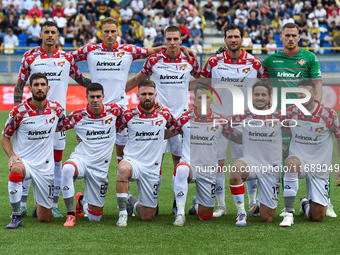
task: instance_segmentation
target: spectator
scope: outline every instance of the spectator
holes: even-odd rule
[[[9,7],[9,8],[6,13],[7,13],[7,16],[9,16],[9,14],[13,14],[15,18],[18,18],[18,14],[13,4],[12,3]]]
[[[28,47],[31,42],[33,42],[38,43],[39,45],[41,44],[40,35],[41,28],[40,25],[38,25],[36,21],[33,21],[32,25],[29,26],[26,32],[26,34],[28,35],[27,44]]]
[[[229,8],[225,5],[224,0],[220,0],[220,5],[217,9],[217,13],[215,22],[217,29],[219,32],[220,33],[227,25],[231,23],[230,13]]]
[[[308,37],[311,38],[312,38],[312,34],[317,34],[317,38],[320,38],[320,30],[318,26],[317,27],[317,22],[315,19],[312,24],[312,28],[311,26],[308,30]]]
[[[315,17],[315,14],[314,13],[310,13],[308,16],[307,23],[308,28],[314,27],[313,26],[314,21],[317,27],[319,26],[318,21]]]
[[[256,9],[258,6],[258,2],[257,1],[249,0],[247,1],[246,2],[246,7],[249,11],[252,7],[253,6],[255,6]]]
[[[154,21],[150,15],[146,16],[146,17],[143,21],[142,23],[143,27],[146,27],[148,22],[151,22],[151,26],[154,27],[155,26],[154,23],[155,25]]]
[[[4,54],[4,49],[3,51],[4,45],[3,39],[0,35],[0,54]]]
[[[333,37],[333,45],[332,43],[333,47],[340,47],[340,29],[338,32],[338,35]],[[340,49],[337,49],[338,54],[340,51]]]
[[[187,23],[187,17],[185,11],[181,10],[183,11],[180,11],[178,19],[177,18],[177,23],[183,23],[181,22]]]
[[[326,24],[327,22],[326,23],[327,13],[325,9],[324,10],[322,3],[318,3],[317,5],[317,9],[314,12],[315,15],[317,20],[318,20],[319,24]]]
[[[26,11],[28,13],[29,11],[32,7],[32,1],[30,0],[25,0],[21,1],[21,8],[22,12]]]
[[[185,17],[189,16],[189,10],[184,6],[186,5],[182,5],[182,6],[177,8],[176,12],[176,16],[179,16],[180,13],[183,12],[185,13]]]
[[[330,8],[327,9],[327,11],[328,17],[332,15],[334,10],[335,12],[336,10],[336,14],[339,15],[339,9],[335,7],[337,6],[335,4],[331,4]]]
[[[121,10],[120,6],[117,4],[112,10],[111,8],[110,16],[114,18],[115,19],[120,22],[121,20],[120,10]]]
[[[314,48],[314,53],[316,54],[318,53],[323,54],[323,50],[320,49],[320,39],[318,38],[316,33],[314,33],[311,35],[310,42],[310,47]]]
[[[159,11],[158,16],[155,17],[154,21],[155,25],[153,26],[157,29],[159,28],[163,30],[164,30],[167,23],[167,21],[162,12],[160,12]]]
[[[63,29],[63,35],[65,39],[65,43],[73,43],[74,38],[75,40],[76,34],[76,29],[71,21],[68,21],[66,26]]]
[[[249,36],[252,40],[253,43],[257,44],[261,44],[261,37],[259,29],[253,25],[252,27],[251,25],[251,29],[249,35]]]
[[[213,4],[212,0],[208,0],[207,4],[204,5],[202,10],[203,14],[204,17],[207,22],[208,20],[212,22],[216,21],[215,20],[215,14],[214,12],[215,8]]]
[[[176,9],[172,1],[168,1],[168,2],[165,7],[164,13],[164,17],[168,20],[167,21],[168,26],[170,22],[169,23],[170,16],[173,17],[175,16],[176,10]]]
[[[30,20],[30,24],[33,24],[33,21],[36,21],[38,25],[39,24],[41,23],[41,19],[43,18],[39,18],[36,13],[33,13],[33,15],[31,19]]]
[[[182,23],[179,23],[179,28],[181,32],[182,43],[187,45],[188,47],[189,45],[189,40],[188,42],[189,36],[189,30],[185,23],[184,22],[180,22]]]
[[[127,44],[133,44],[135,42],[133,38],[129,33],[127,30],[122,36],[121,39],[122,43]]]
[[[109,16],[109,11],[107,6],[104,0],[100,0],[96,5],[96,16],[98,20],[99,18],[99,17],[103,15],[104,16],[106,17]],[[132,12],[131,8],[130,7],[131,13],[131,15],[130,20],[131,18],[133,13]]]
[[[306,32],[304,31],[302,31],[300,37],[300,41],[299,43],[300,47],[309,47],[310,44],[309,40],[310,38],[308,37]]]
[[[83,15],[87,16],[86,4],[86,0],[79,0],[76,5],[73,6],[76,6],[77,14],[80,13],[85,14]]]
[[[144,5],[143,0],[134,0],[132,1],[131,2],[131,9],[132,9],[134,14],[139,14],[137,15],[141,17],[141,18],[143,17],[143,13],[142,12],[144,8]]]
[[[30,25],[30,18],[29,20],[26,10],[21,16],[18,21],[18,25],[22,32],[26,32],[27,29]]]
[[[157,30],[157,36],[155,37],[153,47],[155,47],[162,46],[164,41],[164,35],[163,35],[161,30]]]
[[[85,26],[82,26],[78,28],[77,33],[74,40],[73,41],[73,46],[74,48],[78,48],[83,46],[86,45],[87,41],[86,38],[87,30]]]
[[[269,14],[267,13],[265,13],[261,16],[263,17],[260,21],[260,27],[265,27],[263,26],[269,25],[269,26],[271,25],[271,21],[268,17]]]
[[[255,18],[259,20],[261,19],[261,11],[255,7],[257,6],[255,5],[251,5],[251,7],[248,11],[247,19],[248,17],[248,19],[250,18],[252,13],[256,14],[255,15]]]
[[[10,13],[9,15],[8,22],[8,28],[11,28],[13,30],[14,34],[18,36],[21,32],[21,30],[19,26],[18,25],[18,21],[15,17],[14,14]]]
[[[143,47],[150,48],[152,48],[154,42],[153,38],[149,35],[147,35],[147,36],[143,41]]]
[[[138,18],[136,22],[136,23],[132,29],[132,32],[133,38],[136,44],[137,43],[138,43],[142,45],[143,41],[145,36],[144,37],[143,27],[140,20]]]
[[[301,13],[303,13],[307,16],[306,17],[313,12],[313,9],[311,5],[310,1],[306,1],[303,8],[302,7]]]
[[[307,33],[308,31],[308,27],[307,23],[306,16],[303,12],[302,14],[301,12],[300,19],[296,20],[296,23],[299,27],[300,34],[301,33],[304,31]]]
[[[151,7],[155,12],[155,14],[157,14],[161,12],[164,12],[165,7],[166,3],[166,0],[153,0],[152,3]]]
[[[129,25],[129,29],[131,30],[136,24],[138,19],[141,23],[141,18],[139,17],[137,13],[134,13],[131,20],[130,19]]]
[[[264,44],[263,42],[267,39],[269,34],[274,35],[274,33],[270,26],[271,25],[265,25],[267,26],[262,27],[260,31],[261,32],[262,44]],[[266,44],[269,42],[267,41],[264,43]],[[264,46],[265,48],[265,45]]]
[[[37,15],[37,17],[42,18],[43,14],[41,10],[37,8],[39,7],[35,4],[34,4],[32,9],[28,12],[28,16],[32,18],[34,13],[35,14]]]
[[[64,17],[64,13],[63,9],[62,4],[61,2],[57,2],[56,4],[56,8],[53,9],[52,14],[52,18],[53,18],[57,16],[57,13],[60,13],[60,17]]]
[[[54,22],[54,21],[51,17],[49,13],[50,12],[45,12],[43,18],[41,19],[39,24],[42,24],[46,22],[46,21],[50,21]]]
[[[114,6],[117,6],[118,5],[115,0],[109,0],[108,3],[108,7],[110,11],[116,7]]]
[[[34,4],[36,4],[38,8],[42,10],[42,5],[40,0],[33,0],[31,1],[31,5],[30,9],[32,9]]]
[[[63,3],[65,10],[64,8],[64,13],[66,8],[70,8],[70,5],[71,3],[74,8],[77,6],[77,2],[74,0],[64,0]]]
[[[74,23],[75,25],[75,27],[85,26],[86,30],[87,28],[89,23],[85,16],[81,13],[79,13],[76,18]]]
[[[260,27],[260,22],[258,18],[257,19],[256,14],[255,12],[251,12],[250,14],[250,18],[247,21],[247,26],[250,27],[255,26],[258,30]]]
[[[185,3],[185,7],[190,11],[188,12],[193,11],[197,11],[199,7],[198,1],[197,3],[195,0],[189,0]]]
[[[189,29],[193,27],[193,24],[196,24],[196,27],[199,28],[200,23],[201,25],[202,19],[200,16],[196,15],[194,11],[189,11],[189,17],[188,15],[187,20],[189,23],[188,27]]]
[[[282,26],[283,26],[287,23],[295,23],[295,20],[292,18],[290,13],[288,12],[287,12],[284,19],[282,21]]]
[[[13,48],[16,47],[18,47],[19,43],[18,37],[14,34],[12,29],[10,28],[8,28],[7,31],[7,33],[4,38],[4,46],[5,48],[4,53],[7,54],[13,54],[14,52]]]
[[[268,44],[266,44],[266,50],[268,55],[270,55],[276,53],[277,47],[276,43],[274,39],[270,39]]]
[[[235,24],[238,25],[243,25],[247,24],[247,19],[248,13],[246,9],[245,9],[243,4],[241,3],[240,2],[239,7],[235,12],[235,15],[236,17],[234,21]]]
[[[95,15],[96,11],[96,6],[97,0],[86,0],[85,6],[87,13],[87,14],[91,15]],[[85,41],[85,36],[84,39]],[[81,40],[83,40],[82,38]]]
[[[145,36],[146,36],[150,35],[153,40],[157,35],[156,29],[153,27],[152,26],[151,22],[147,22],[147,26],[144,28],[143,32]]]
[[[301,0],[297,0],[294,5],[293,14],[294,15],[298,15],[300,14],[302,9],[304,5],[304,4]]]
[[[336,27],[340,27],[340,16],[336,13],[338,12],[334,10],[332,13],[332,16],[331,16],[327,19],[328,27],[332,27],[332,23],[333,21]]]
[[[248,31],[244,31],[243,41],[241,45],[241,47],[246,48],[252,48],[253,45],[252,40],[249,36]],[[252,52],[252,50],[247,49],[246,51],[248,52]]]
[[[76,18],[77,14],[77,10],[74,6],[72,2],[71,1],[68,5],[68,7],[65,7],[64,12],[65,18],[68,20],[74,20]]]
[[[131,19],[132,19],[133,13],[132,9],[131,9],[130,5],[128,5],[123,9],[121,9],[120,14],[122,18],[122,21],[125,23],[123,24],[128,24]]]
[[[189,45],[192,45],[194,40],[200,41],[199,42],[201,45],[202,43],[202,34],[201,30],[197,27],[196,23],[193,23],[193,27],[189,29]]]
[[[56,23],[60,34],[63,35],[63,28],[66,26],[67,22],[66,18],[65,18],[61,16],[61,12],[57,12],[57,17],[56,15],[53,19],[55,23]]]
[[[269,0],[262,0],[260,3],[259,10],[261,11],[262,17],[265,15],[267,15],[268,19],[271,19],[272,15],[272,12],[271,12]]]
[[[333,45],[333,35],[332,31],[328,31],[328,33],[323,39],[324,41],[329,43],[329,44]]]
[[[149,5],[148,3],[147,8],[144,9],[143,12],[144,17],[150,16],[152,18],[156,17],[155,16],[155,12],[152,8],[150,3]]]
[[[333,0],[322,0],[322,3],[325,9],[329,9],[333,7],[332,6],[333,4],[335,8],[336,5],[336,2]]]
[[[202,54],[202,46],[200,45],[198,40],[194,40],[192,46],[191,44],[190,49],[196,53],[198,55]]]
[[[275,34],[279,34],[281,33],[282,23],[282,22],[278,16],[275,16],[272,22],[271,28],[272,27]]]

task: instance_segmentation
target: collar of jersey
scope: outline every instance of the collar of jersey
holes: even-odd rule
[[[199,120],[203,119],[202,118],[197,112],[197,108],[195,107],[193,112],[194,114],[194,118]],[[205,117],[204,118],[212,118],[213,112],[211,108],[209,114]]]
[[[96,114],[92,112],[91,111],[88,106],[87,104],[86,109],[86,110],[88,114],[90,117],[91,118],[96,118]],[[99,117],[104,117],[105,115],[105,108],[103,104],[102,105],[102,110],[99,115]]]
[[[282,51],[284,55],[288,56],[292,56],[298,53],[300,49],[300,47],[298,47],[296,51],[294,53],[290,54],[286,53],[283,51]]]
[[[117,50],[119,46],[118,40],[117,42],[116,40],[116,45],[111,49],[113,49]],[[105,45],[103,41],[102,43],[102,49],[107,50],[108,52],[108,47],[106,46]]]
[[[318,105],[314,112],[310,114],[312,114],[312,116],[316,115],[319,111],[321,106],[320,102],[318,100],[314,100],[314,102],[318,103]]]
[[[164,58],[172,58],[168,55],[167,55],[165,51],[166,51],[166,48],[162,48],[161,51]],[[182,57],[182,56],[181,52],[182,54],[181,49],[179,53],[175,58],[177,59],[181,59]]]
[[[56,44],[56,49],[51,53],[56,54],[57,54],[59,50],[59,46],[57,45]],[[39,51],[40,49],[41,53],[45,54],[49,54],[43,50],[42,46],[40,46]]]
[[[245,52],[242,48],[241,51],[242,51],[241,55],[237,58],[239,59],[243,59],[245,54]],[[233,59],[229,56],[228,51],[225,51],[224,53],[226,58],[229,59]]]
[[[34,110],[38,109],[29,102],[32,100],[32,96],[31,98],[28,98],[27,101],[28,106],[33,110]],[[48,107],[49,103],[48,99],[47,101],[46,99],[46,103],[43,108],[44,108]]]
[[[139,111],[142,115],[147,113],[141,108],[140,103],[137,107]],[[150,112],[150,115],[154,115],[156,111],[156,106],[152,112]]]

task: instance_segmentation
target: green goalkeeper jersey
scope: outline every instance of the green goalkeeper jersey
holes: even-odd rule
[[[267,70],[272,88],[278,88],[278,101],[277,109],[281,109],[281,87],[296,87],[301,80],[306,79],[311,79],[314,81],[321,81],[322,75],[319,62],[315,54],[300,48],[295,53],[290,55],[283,52],[283,51],[270,55],[266,59],[262,61],[263,65]],[[297,97],[296,93],[287,93],[287,98],[292,99]]]

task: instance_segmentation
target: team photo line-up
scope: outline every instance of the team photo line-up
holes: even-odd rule
[[[5,228],[15,229],[22,225],[21,218],[27,215],[27,198],[31,180],[36,206],[32,215],[40,222],[50,222],[53,217],[63,217],[57,206],[61,189],[67,212],[65,227],[75,227],[77,217],[87,216],[90,221],[101,221],[108,184],[108,173],[114,146],[117,154],[118,166],[116,193],[119,212],[117,227],[127,227],[128,216],[138,213],[143,221],[152,221],[158,213],[158,194],[162,181],[162,161],[166,150],[171,153],[174,167],[173,178],[174,201],[172,210],[175,217],[174,226],[185,226],[185,207],[189,183],[196,182],[196,194],[188,214],[196,214],[202,221],[226,215],[225,194],[225,162],[228,143],[235,162],[230,166],[230,190],[237,209],[236,226],[247,226],[247,217],[259,216],[263,222],[272,222],[276,210],[281,181],[285,208],[280,215],[283,219],[279,226],[290,227],[294,222],[294,205],[299,185],[299,179],[306,178],[307,196],[300,199],[300,212],[313,221],[323,222],[326,216],[337,217],[329,199],[329,181],[332,164],[333,142],[333,132],[340,148],[340,124],[335,110],[322,106],[322,76],[319,63],[314,54],[297,46],[300,39],[298,27],[290,22],[283,26],[280,38],[283,44],[283,51],[270,55],[263,61],[241,49],[243,30],[239,25],[229,24],[224,31],[225,48],[210,57],[201,71],[195,53],[181,45],[181,32],[177,26],[169,26],[164,30],[164,46],[153,48],[143,48],[117,42],[118,22],[109,16],[101,21],[102,44],[91,43],[67,54],[56,45],[59,35],[56,24],[48,21],[41,25],[42,46],[31,49],[23,58],[14,92],[14,107],[10,112],[1,136],[1,143],[9,159],[8,163],[9,175],[8,189],[12,211],[11,222]],[[66,98],[69,76],[86,89],[87,105],[66,115]],[[78,144],[68,159],[62,165],[62,154],[65,147],[66,130],[74,129],[77,135]],[[129,69],[132,61],[142,58],[146,59],[141,71],[128,81]],[[231,92],[230,85],[243,94],[244,113],[235,114],[236,97]],[[126,93],[138,86],[139,105],[129,110]],[[280,111],[282,88],[290,88],[287,97],[297,103]],[[91,79],[84,77],[76,65],[77,61],[88,61]],[[85,179],[85,193],[75,193],[74,182],[78,179]],[[138,199],[129,192],[130,181],[137,181]],[[23,89],[28,80],[31,97],[23,101]],[[245,211],[244,197],[246,182],[249,201],[249,213]],[[194,105],[188,108],[188,90],[194,91]],[[278,93],[277,109],[272,107],[272,90]],[[61,72],[58,77],[48,75],[57,71]],[[96,65],[104,61],[106,66]],[[217,210],[213,210],[217,199]],[[248,90],[250,94],[248,104],[247,95]]]

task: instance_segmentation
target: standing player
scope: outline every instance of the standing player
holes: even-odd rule
[[[158,192],[160,169],[162,161],[162,152],[164,137],[164,130],[175,124],[175,120],[167,108],[157,113],[155,107],[155,101],[157,94],[155,91],[155,82],[148,80],[141,82],[138,86],[138,92],[137,96],[141,103],[137,107],[125,111],[118,121],[117,126],[119,130],[128,129],[129,137],[128,142],[124,150],[124,158],[118,166],[118,174],[116,188],[119,211],[119,219],[116,226],[123,227],[127,227],[127,202],[129,199],[129,204],[133,205],[135,210],[141,217],[145,221],[152,221],[155,216],[158,203]],[[137,180],[137,186],[139,198],[138,200],[132,196],[128,197],[128,180],[133,181]]]
[[[58,131],[64,131],[73,128],[82,141],[77,146],[71,155],[69,160],[64,163],[62,171],[62,183],[63,196],[67,211],[67,219],[64,226],[69,227],[73,227],[76,222],[75,216],[79,217],[83,217],[83,208],[90,221],[100,221],[103,211],[106,193],[108,186],[108,172],[116,135],[116,120],[121,114],[124,109],[116,104],[102,104],[104,97],[103,87],[97,83],[92,83],[87,86],[86,95],[88,103],[86,108],[77,110],[68,115],[58,126]],[[76,196],[77,200],[76,212],[73,211],[74,193],[74,179],[81,179],[85,178],[85,196],[79,192]]]
[[[246,226],[246,212],[244,208],[244,185],[241,179],[250,180],[257,179],[258,187],[258,203],[251,208],[249,214],[260,213],[262,222],[272,222],[278,202],[278,198],[280,182],[280,168],[282,160],[281,145],[282,147],[282,139],[281,128],[283,127],[282,122],[286,119],[281,116],[279,109],[269,115],[260,116],[253,113],[248,109],[245,114],[233,116],[231,119],[233,123],[242,123],[243,135],[243,157],[237,160],[232,164],[232,168],[230,180],[230,189],[234,199],[238,214],[236,226]],[[271,97],[271,88],[269,84],[263,81],[259,81],[254,84],[252,88],[252,100],[254,109],[264,111],[269,109]]]
[[[156,84],[156,92],[158,96],[158,101],[172,113],[175,118],[179,118],[183,112],[187,111],[188,107],[188,95],[190,75],[198,78],[200,74],[199,64],[194,57],[187,57],[180,48],[180,44],[182,43],[181,32],[177,26],[168,26],[164,33],[164,43],[166,48],[161,51],[150,56],[145,62],[142,71],[126,83],[126,92],[132,89],[142,81],[148,79],[153,73],[153,79]],[[164,152],[166,147],[167,147],[168,152],[172,153],[174,167],[177,166],[182,155],[182,139],[180,134],[165,141]]]
[[[176,124],[169,128],[173,133],[177,134],[183,132],[183,155],[179,163],[176,167],[174,177],[174,190],[177,208],[177,212],[174,226],[184,226],[185,222],[185,206],[188,190],[188,183],[196,182],[196,201],[189,213],[197,212],[198,217],[202,220],[210,220],[213,216],[213,212],[216,194],[216,176],[218,164],[218,142],[221,138],[222,134],[225,132],[226,120],[220,115],[214,112],[209,108],[214,99],[210,96],[213,92],[205,86],[196,86],[194,93],[195,96],[194,100],[195,108],[181,115]],[[206,97],[205,112],[203,112],[203,97]]]
[[[311,79],[315,84],[316,91],[317,93],[315,98],[321,103],[322,97],[322,75],[320,65],[318,60],[314,53],[299,48],[298,43],[300,39],[299,28],[295,23],[288,23],[283,26],[280,38],[283,44],[283,51],[268,56],[263,62],[263,64],[267,71],[269,76],[271,86],[279,88],[278,93],[278,109],[281,109],[281,87],[297,87],[297,84],[303,79]],[[285,160],[289,154],[290,135],[283,133],[283,160]],[[333,207],[330,202],[327,211],[327,216],[333,217],[337,216],[333,209]],[[297,98],[296,94],[292,93],[288,93],[286,98]],[[282,217],[284,214],[285,210],[283,210]]]
[[[85,87],[90,83],[89,79],[83,77],[76,64],[72,55],[66,53],[57,46],[56,42],[59,38],[58,28],[54,22],[46,21],[41,27],[41,31],[40,36],[42,40],[42,46],[38,48],[38,52],[33,52],[24,56],[22,60],[17,83],[14,92],[14,104],[17,105],[21,103],[23,95],[23,89],[26,82],[31,74],[43,71],[49,80],[50,90],[47,96],[48,99],[60,103],[64,110],[66,107],[66,98],[69,76],[76,80],[78,84]],[[53,212],[53,217],[63,217],[60,213],[58,207],[58,200],[60,192],[61,174],[62,160],[62,154],[65,147],[65,132],[60,132],[55,135],[54,146],[54,153],[55,171]],[[23,183],[23,194],[21,212],[23,216],[27,215],[27,209],[26,205],[30,182],[31,181]]]
[[[212,88],[216,85],[234,85],[241,89],[245,98],[245,108],[247,104],[247,88],[252,86],[255,82],[257,78],[266,78],[267,74],[259,59],[254,56],[249,54],[240,47],[243,41],[243,30],[239,25],[230,24],[225,28],[224,42],[226,43],[228,50],[221,53],[212,55],[208,60],[201,73],[202,77],[211,79]],[[212,109],[216,112],[225,116],[230,116],[233,112],[233,98],[231,93],[228,89],[222,88],[215,88],[221,99],[222,103],[221,105],[218,101],[216,106],[212,105]],[[225,205],[225,175],[223,171],[218,173],[216,194],[218,203],[218,209],[214,212],[214,217],[219,217],[226,214]],[[223,137],[219,143],[219,169],[223,169],[228,144],[228,140]],[[249,200],[249,209],[256,203],[256,180],[247,183],[247,187]],[[230,146],[232,158],[236,159],[243,157],[242,146],[238,145],[231,141]]]
[[[1,143],[5,151],[9,158],[8,164],[8,168],[10,172],[8,187],[10,200],[12,207],[12,220],[10,224],[5,227],[8,229],[15,229],[22,225],[21,221],[20,202],[22,191],[22,180],[33,179],[33,189],[35,202],[37,203],[37,216],[39,222],[50,222],[52,218],[53,188],[54,175],[53,152],[53,140],[57,124],[59,120],[63,115],[63,110],[59,103],[47,100],[46,97],[50,87],[46,76],[41,73],[35,73],[30,77],[29,84],[29,89],[33,96],[11,110],[1,137]],[[13,149],[10,139],[13,135]]]
[[[310,80],[303,80],[298,85],[298,87],[306,89],[310,92],[311,96],[310,100],[302,105],[310,112],[311,116],[307,116],[300,111],[295,105],[288,108],[287,113],[287,118],[296,123],[295,127],[290,129],[292,134],[289,155],[285,162],[286,171],[283,180],[285,188],[283,194],[286,211],[283,220],[279,225],[283,227],[290,227],[294,222],[293,211],[295,199],[298,189],[299,183],[299,179],[305,178],[306,182],[308,199],[305,197],[300,199],[301,206],[300,213],[305,213],[311,221],[323,222],[326,215],[327,206],[329,201],[329,183],[330,169],[332,168],[333,140],[332,132],[334,133],[337,143],[340,157],[340,124],[337,114],[333,109],[324,107],[321,104],[316,98],[318,96],[315,84]],[[298,98],[305,98],[305,94],[298,92]]]

